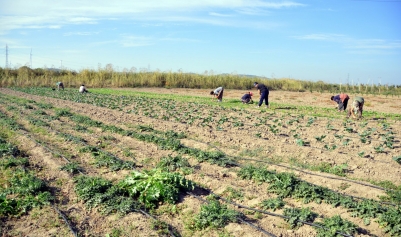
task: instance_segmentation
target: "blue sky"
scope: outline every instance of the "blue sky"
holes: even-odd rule
[[[32,67],[61,67],[75,70],[104,68],[107,64],[111,64],[115,70],[142,70],[177,71],[214,74],[225,73],[248,74],[273,78],[290,78],[303,80],[342,83],[371,83],[394,84],[401,85],[401,0],[332,0],[322,1],[209,0],[195,1],[173,0],[163,1],[159,0],[111,1],[68,0],[46,1],[0,0],[0,47],[1,67],[6,66],[6,44],[8,48],[8,63],[12,68],[26,65],[30,66],[30,55],[32,49]]]

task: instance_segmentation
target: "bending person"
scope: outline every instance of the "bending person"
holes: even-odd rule
[[[81,93],[85,93],[89,92],[86,88],[84,84],[82,84],[79,89],[80,94]]]
[[[362,97],[354,97],[352,104],[349,108],[347,115],[348,119],[351,115],[352,117],[353,118],[359,119],[363,116],[362,115],[364,103],[364,98]]]
[[[258,90],[260,95],[260,99],[258,105],[259,108],[262,104],[264,100],[267,108],[270,108],[268,98],[269,94],[269,90],[268,87],[263,84],[259,84],[258,82],[254,82],[254,88],[255,86]]]
[[[60,90],[60,88],[64,90],[64,86],[63,82],[57,82],[56,85],[58,90]]]
[[[219,87],[217,88],[213,91],[210,92],[210,95],[214,95],[212,96],[218,100],[218,102],[222,102],[223,95],[224,89],[223,87]]]
[[[349,98],[350,97],[346,94],[342,93],[335,96],[331,96],[331,100],[339,105],[337,106],[339,112],[346,111]]]

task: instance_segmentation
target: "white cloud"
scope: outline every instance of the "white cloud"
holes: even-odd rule
[[[223,14],[215,12],[209,12],[210,17],[211,16],[222,17],[231,17],[234,15],[228,14]]]
[[[401,40],[391,41],[384,40],[380,39],[367,39],[365,40],[361,40],[357,41],[353,44],[348,46],[348,48],[357,49],[369,49],[376,50],[385,49],[392,50],[397,49],[401,49]]]
[[[67,24],[94,24],[103,19],[126,19],[139,20],[145,22],[156,18],[161,21],[165,20],[178,22],[183,21],[187,21],[208,24],[226,25],[227,23],[218,22],[207,18],[219,16],[220,17],[233,15],[230,13],[251,14],[260,14],[270,9],[276,9],[300,7],[304,6],[303,4],[291,1],[275,2],[260,0],[210,0],[198,1],[176,0],[163,1],[161,0],[139,0],[133,1],[117,0],[111,1],[107,0],[88,1],[90,0],[60,0],[51,2],[44,0],[29,1],[19,0],[4,1],[0,10],[0,20],[2,23],[0,27],[0,32],[15,29],[38,27],[48,28],[56,25],[60,27]],[[210,15],[203,14],[202,20],[193,12],[210,12]]]
[[[358,39],[350,37],[340,34],[307,34],[309,35],[298,36],[292,37],[301,40],[306,40],[323,41],[336,43],[342,45],[343,48],[348,49],[350,53],[357,53],[372,54],[383,53],[384,51],[401,49],[401,40],[396,40],[390,41],[392,40],[376,39]]]
[[[79,24],[95,24],[98,22],[95,19],[86,17],[73,17],[68,19],[67,20],[67,21],[72,23]]]
[[[69,32],[62,34],[65,36],[74,36],[72,35],[85,36],[96,35],[100,33],[98,32]]]
[[[139,47],[153,45],[155,41],[153,38],[148,37],[136,36],[124,35],[120,41],[118,42],[124,47]]]
[[[294,37],[294,38],[304,40],[316,40],[333,41],[342,41],[347,40],[347,37],[345,35],[337,34],[307,34],[309,35],[295,36]]]

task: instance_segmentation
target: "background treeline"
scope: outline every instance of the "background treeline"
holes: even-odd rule
[[[284,78],[276,79],[274,78],[252,77],[244,75],[228,74],[220,74],[206,73],[202,74],[186,73],[180,71],[176,72],[147,71],[145,70],[138,71],[134,68],[130,70],[126,69],[119,71],[114,70],[112,65],[108,64],[103,68],[99,67],[97,70],[89,69],[84,69],[78,72],[70,70],[48,69],[38,68],[34,69],[24,66],[17,69],[3,68],[0,67],[0,86],[3,87],[55,87],[55,82],[62,81],[66,87],[78,87],[82,84],[92,88],[115,87],[155,87],[178,88],[186,88],[207,89],[223,86],[227,89],[251,89],[254,81],[265,84],[272,90],[279,90],[305,92],[324,92],[337,93],[342,92],[349,93],[370,94],[401,95],[401,86],[389,85],[361,84],[355,85],[326,83],[322,81],[313,82]]]

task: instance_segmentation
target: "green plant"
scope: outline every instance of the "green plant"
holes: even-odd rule
[[[76,174],[82,171],[82,169],[77,162],[71,162],[66,164],[63,166],[59,168],[61,169],[59,170],[66,171],[72,174]]]
[[[307,142],[302,139],[298,138],[297,140],[296,138],[296,144],[300,146],[308,146],[309,144],[309,142]]]
[[[347,167],[348,167],[346,163],[344,163],[340,165],[330,165],[332,164],[325,162],[319,163],[321,164],[311,166],[311,170],[317,171],[334,174],[340,176],[345,176],[345,175],[347,171]]]
[[[131,196],[138,197],[139,201],[149,208],[153,208],[160,202],[174,203],[178,200],[178,196],[180,189],[194,189],[194,184],[177,173],[165,172],[160,169],[152,169],[154,170],[144,171],[142,173],[135,171],[130,175],[120,182],[120,186],[127,190]]]
[[[323,135],[319,136],[315,136],[315,139],[320,142],[324,141],[323,140],[326,136],[327,135]]]
[[[380,146],[374,147],[374,150],[378,153],[383,153],[384,151],[384,149],[382,145],[378,145]]]
[[[325,144],[324,147],[326,150],[332,151],[336,149],[337,147],[335,144],[331,145],[331,146],[327,144]]]
[[[345,219],[343,219],[338,215],[328,218],[324,218],[322,223],[316,222],[316,224],[321,226],[325,228],[323,228],[315,227],[315,228],[317,232],[317,237],[337,237],[344,236],[338,233],[340,233],[349,235],[353,235],[357,233],[357,230],[358,226],[357,226],[351,222]]]
[[[351,216],[357,216],[364,219],[365,226],[370,224],[370,218],[374,218],[378,216],[379,214],[383,214],[384,213],[386,209],[380,205],[375,201],[368,200],[364,200],[360,202],[359,202],[352,208],[350,208]]]
[[[313,222],[318,215],[310,210],[309,208],[285,208],[283,214],[283,215],[287,217],[286,222],[290,224],[290,228],[294,229],[299,227],[303,225],[303,222]]]
[[[345,131],[347,131],[349,133],[353,133],[354,132],[353,128],[349,127],[344,127]]]
[[[180,169],[189,168],[190,166],[190,165],[187,159],[180,156],[177,156],[173,157],[170,155],[166,156],[168,157],[163,157],[157,165],[157,167],[167,172],[172,172]]]
[[[397,156],[395,157],[391,158],[398,163],[401,164],[401,156]]]
[[[223,191],[222,196],[226,197],[228,200],[232,200],[234,199],[239,200],[243,200],[244,198],[244,197],[243,193],[239,190],[237,190],[231,187],[228,187]]]
[[[401,236],[401,222],[400,218],[401,214],[401,205],[399,205],[393,208],[390,208],[384,213],[380,215],[377,221],[382,229],[383,227],[384,232],[388,233],[392,236]]]
[[[208,227],[217,228],[221,228],[231,222],[238,222],[238,218],[243,216],[242,214],[234,210],[229,209],[226,205],[221,204],[218,200],[210,200],[208,204],[202,205],[200,212],[194,219],[192,225],[190,226],[192,229],[196,229],[200,230]]]
[[[278,210],[276,209],[282,209],[280,208],[284,207],[285,203],[281,198],[273,198],[269,199],[266,199],[264,200],[259,204],[261,208],[265,209],[263,210],[272,209],[274,211]]]
[[[134,200],[128,196],[128,192],[124,189],[118,186],[119,185],[114,185],[109,181],[99,177],[91,177],[82,175],[75,178],[74,181],[76,184],[74,189],[79,199],[84,201],[87,207],[90,209],[97,207],[100,212],[106,214],[117,212],[124,214],[131,212],[139,208],[141,206]]]

